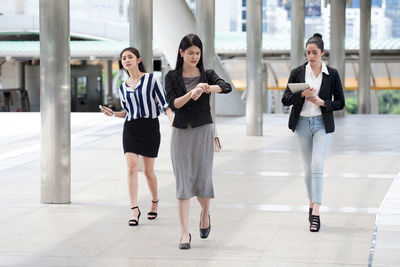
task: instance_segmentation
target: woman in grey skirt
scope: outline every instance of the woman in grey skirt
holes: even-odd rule
[[[207,238],[211,228],[209,211],[210,199],[214,197],[212,178],[214,143],[214,133],[210,108],[210,93],[227,93],[231,92],[231,86],[222,79],[212,70],[205,70],[203,65],[202,48],[202,42],[196,34],[188,34],[180,42],[175,70],[168,72],[165,79],[165,87],[170,108],[175,112],[173,123],[171,142],[171,155],[174,172],[176,179],[176,194],[178,201],[181,231],[180,249],[190,249],[191,236],[188,229],[188,222],[190,202],[190,198],[196,196],[201,206],[202,210],[200,217],[200,238]]]

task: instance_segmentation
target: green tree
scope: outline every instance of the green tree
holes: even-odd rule
[[[378,92],[379,113],[380,114],[400,114],[400,90],[383,90]]]

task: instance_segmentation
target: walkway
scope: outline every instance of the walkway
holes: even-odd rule
[[[140,174],[139,204],[142,214],[139,227],[127,227],[130,215],[125,176],[125,162],[122,154],[121,139],[122,120],[104,117],[99,113],[72,113],[72,203],[68,205],[46,205],[40,203],[40,113],[0,113],[0,266],[225,266],[367,266],[371,258],[374,266],[400,266],[400,260],[400,215],[399,182],[393,182],[400,171],[400,116],[348,116],[336,119],[336,130],[327,160],[320,233],[310,233],[308,229],[307,210],[302,174],[302,165],[296,139],[287,128],[287,115],[264,115],[264,137],[246,137],[245,117],[219,117],[217,121],[224,151],[215,155],[214,178],[216,197],[212,204],[211,216],[212,230],[208,240],[201,240],[198,231],[200,207],[193,199],[190,217],[190,230],[192,234],[192,249],[183,252],[177,248],[180,239],[174,178],[169,153],[170,129],[165,116],[161,120],[162,142],[156,166],[160,195],[159,218],[149,222],[145,216],[151,204],[144,176]],[[376,213],[380,213],[378,223],[376,245],[374,241]]]

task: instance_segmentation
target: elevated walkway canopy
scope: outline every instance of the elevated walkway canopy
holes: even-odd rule
[[[91,57],[109,59],[114,59],[118,58],[119,52],[129,44],[129,40],[114,40],[88,39],[87,41],[79,40],[81,41],[71,40],[71,58],[89,58]],[[2,32],[0,27],[0,58],[10,57],[11,58],[38,58],[40,55],[40,46],[39,41],[1,41],[6,36],[14,36],[24,34],[31,34],[36,32]],[[216,33],[216,40],[215,47],[216,51],[222,59],[240,58],[246,56],[246,33],[228,32],[226,33]],[[375,62],[400,62],[400,38],[382,39],[371,40],[371,59]],[[286,60],[290,55],[290,39],[278,39],[265,35],[263,38],[263,55],[265,59],[276,60]],[[359,40],[346,40],[346,61],[357,61],[359,46]],[[155,40],[153,44],[155,54],[161,55],[162,52],[157,44],[157,40],[155,36]],[[325,41],[326,55],[329,56],[330,45],[329,40]],[[82,34],[72,35],[80,38]],[[101,38],[94,36],[89,36],[92,38]]]
[[[375,90],[384,89],[400,89],[400,39],[388,39],[386,40],[375,40],[371,42],[372,53],[371,54],[371,68],[372,74],[371,89]],[[264,60],[268,66],[268,89],[275,90],[281,90],[285,88],[290,71],[290,40],[286,41],[282,40],[263,40],[263,47]],[[246,86],[245,73],[245,58],[246,52],[245,41],[239,36],[226,38],[226,34],[216,34],[216,50],[231,75],[233,83],[237,89],[244,90]],[[71,41],[70,45],[71,51],[71,59],[98,60],[117,60],[121,50],[129,45],[129,41],[106,41]],[[39,41],[0,41],[0,62],[8,59],[27,60],[40,58],[40,45]],[[350,40],[346,46],[346,67],[345,88],[348,90],[357,90],[358,86],[358,43]],[[163,54],[156,41],[153,44],[154,49],[153,53],[155,58],[160,58]],[[329,57],[329,42],[327,45],[327,57]]]
[[[75,18],[71,22],[71,34],[70,53],[71,59],[102,60],[117,60],[121,50],[129,45],[127,38],[129,34],[129,23],[121,23]],[[400,37],[381,40],[371,40],[371,68],[372,72],[371,89],[400,89]],[[245,75],[246,71],[245,63],[246,51],[246,33],[236,32],[215,33],[215,49],[231,76],[235,87],[240,90],[244,90],[246,85]],[[279,39],[264,35],[262,45],[264,61],[268,67],[268,89],[274,89],[281,90],[285,88],[290,71],[290,39]],[[13,40],[12,37],[39,34],[39,21],[37,16],[25,15],[7,15],[0,17],[0,40]],[[40,41],[0,41],[0,63],[8,59],[27,60],[40,58]],[[349,90],[356,90],[358,86],[358,62],[359,40],[346,40],[345,44],[346,54],[346,67],[345,88]],[[157,43],[157,39],[155,35],[153,46],[153,57],[159,58],[165,55]],[[325,38],[326,55],[325,59],[329,59],[330,40]],[[74,38],[86,39],[88,40],[74,40]]]

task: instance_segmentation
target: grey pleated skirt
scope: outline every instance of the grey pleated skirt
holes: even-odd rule
[[[208,124],[193,128],[189,124],[186,129],[172,128],[171,147],[171,156],[173,168],[176,179],[176,197],[179,199],[186,199],[195,196],[203,198],[214,198],[214,193],[212,179],[212,175],[214,151],[214,133],[212,124]]]

